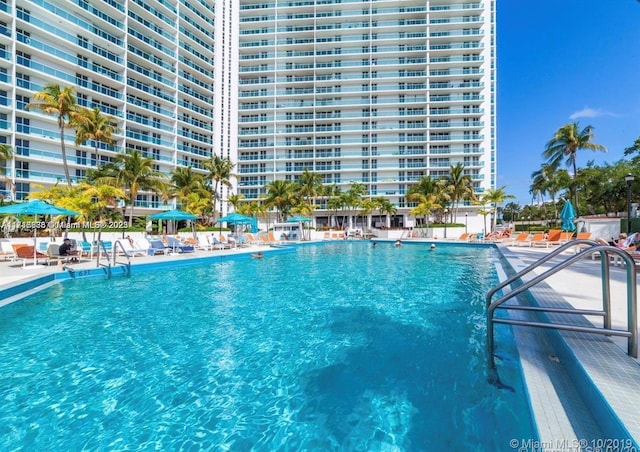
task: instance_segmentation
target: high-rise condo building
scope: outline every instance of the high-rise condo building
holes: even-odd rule
[[[11,146],[15,156],[6,163],[8,180],[0,183],[2,193],[24,200],[34,184],[50,185],[64,181],[59,127],[55,116],[24,108],[45,85],[74,86],[79,105],[98,108],[115,119],[118,127],[113,147],[92,140],[76,145],[74,131],[67,128],[64,139],[72,181],[80,181],[88,170],[132,148],[153,159],[157,170],[167,174],[178,166],[192,166],[197,172],[212,154],[228,157],[235,163],[236,185],[217,194],[222,200],[232,193],[242,194],[248,200],[258,200],[273,180],[296,181],[305,169],[320,174],[324,183],[347,190],[353,182],[364,184],[367,197],[385,197],[397,207],[393,225],[406,225],[410,205],[405,197],[410,186],[424,176],[448,176],[451,167],[461,163],[479,195],[496,184],[496,132],[495,1],[433,0],[305,0],[301,1],[261,0],[0,0],[0,141]],[[142,213],[167,207],[153,193],[140,193],[136,202]],[[322,199],[315,219],[321,224],[329,217]]]

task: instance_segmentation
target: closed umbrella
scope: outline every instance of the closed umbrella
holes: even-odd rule
[[[560,218],[562,221],[561,229],[567,231],[576,231],[576,226],[574,221],[576,217],[576,213],[571,201],[567,200],[564,205],[562,210],[560,214]]]
[[[77,212],[50,204],[38,199],[34,199],[27,202],[9,205],[0,207],[0,214],[29,215],[55,215],[76,216],[80,215]],[[33,266],[37,266],[37,228],[34,227],[34,261]]]

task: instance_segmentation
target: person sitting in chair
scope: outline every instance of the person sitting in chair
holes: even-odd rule
[[[77,256],[77,251],[73,250],[73,247],[69,238],[65,238],[62,245],[60,245],[59,250],[59,255],[61,256],[65,256],[69,257],[73,256]],[[78,261],[77,257],[72,257],[70,262],[78,262]]]

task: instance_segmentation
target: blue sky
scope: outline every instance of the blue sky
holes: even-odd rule
[[[578,168],[584,167],[589,160],[613,163],[623,158],[623,153],[640,135],[640,2],[635,0],[497,0],[498,110],[498,187],[506,186],[506,192],[515,196],[521,205],[532,202],[529,192],[530,176],[544,161],[541,154],[554,132],[562,126],[577,121],[581,127],[592,125],[596,135],[593,141],[607,147],[608,153],[584,151],[578,153]]]

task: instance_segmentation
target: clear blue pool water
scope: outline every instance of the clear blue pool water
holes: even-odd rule
[[[484,294],[497,280],[494,265],[498,258],[495,249],[440,245],[434,253],[424,246],[380,244],[375,250],[365,243],[355,242],[300,247],[297,251],[256,260],[247,258],[175,269],[165,268],[112,279],[92,278],[67,281],[0,309],[0,450],[406,450],[507,450],[510,438],[535,438],[514,349],[505,349],[507,329],[498,330],[503,361],[500,375],[516,387],[514,392],[497,389],[486,382],[484,348],[485,326]]]

